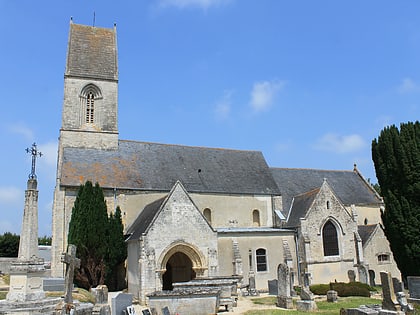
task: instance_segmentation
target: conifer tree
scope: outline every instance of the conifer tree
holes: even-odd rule
[[[77,255],[81,260],[81,265],[79,269],[75,271],[75,283],[82,288],[89,289],[100,284],[104,284],[106,268],[105,256],[107,252],[107,241],[106,243],[108,221],[107,208],[102,189],[97,182],[94,187],[88,180],[85,184],[80,186],[72,211],[71,221],[69,226],[68,243],[73,244],[77,246]]]
[[[110,290],[122,290],[125,286],[125,269],[123,264],[127,256],[127,247],[124,236],[124,227],[122,221],[121,210],[119,206],[116,209],[114,214],[112,213],[110,214],[108,224],[108,249],[106,265],[107,265],[106,284]],[[122,272],[124,274],[121,276]]]
[[[372,156],[378,181],[385,204],[385,209],[382,213],[382,218],[385,234],[390,243],[391,248],[398,266],[404,278],[414,275],[420,276],[420,159],[420,124],[418,120],[414,123],[410,122],[401,124],[399,129],[394,125],[384,128],[381,132],[379,138],[372,141]]]

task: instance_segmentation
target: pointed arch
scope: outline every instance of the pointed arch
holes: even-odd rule
[[[337,228],[335,224],[330,220],[328,220],[324,225],[322,229],[322,233],[323,247],[324,256],[335,256],[339,255],[339,244]]]
[[[85,123],[94,123],[95,119],[94,120],[95,114],[95,102],[103,97],[100,88],[94,84],[90,83],[89,83],[82,88],[80,95],[81,100],[84,106],[85,118]]]

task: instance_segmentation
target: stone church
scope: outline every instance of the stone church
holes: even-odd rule
[[[79,185],[87,181],[98,182],[104,191],[109,211],[113,211],[118,205],[122,209],[128,248],[127,271],[128,290],[145,303],[147,294],[157,290],[170,290],[173,283],[202,277],[238,276],[246,286],[254,278],[256,290],[267,291],[267,281],[277,278],[277,266],[285,262],[290,268],[294,284],[357,280],[369,283],[381,282],[377,276],[381,270],[390,271],[395,277],[399,275],[392,253],[380,225],[380,209],[384,207],[383,201],[356,168],[346,171],[280,168],[268,166],[262,152],[165,144],[118,139],[118,68],[116,28],[102,28],[75,24],[71,22],[64,79],[64,95],[58,153],[57,180],[54,195],[53,215],[52,276],[63,276],[60,254],[66,249],[68,228],[72,209]]]

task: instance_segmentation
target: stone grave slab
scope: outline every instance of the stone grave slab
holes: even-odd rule
[[[118,293],[116,296],[111,299],[111,314],[114,315],[122,315],[124,310],[125,312],[127,308],[128,307],[132,305],[133,296],[132,294],[124,293]]]

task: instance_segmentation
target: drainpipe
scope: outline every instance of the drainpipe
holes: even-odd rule
[[[301,272],[300,259],[299,252],[298,235],[298,230],[296,227],[294,230],[294,235],[296,251],[297,263],[297,270],[298,284],[301,285]]]

